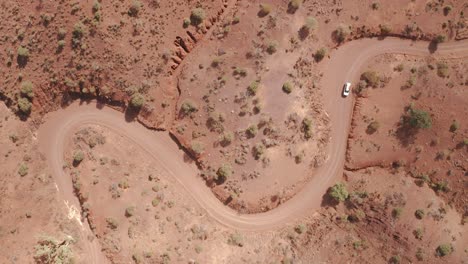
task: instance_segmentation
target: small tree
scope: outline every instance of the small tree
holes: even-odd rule
[[[349,194],[347,190],[346,191],[346,186],[342,183],[338,183],[329,189],[328,193],[333,199],[339,203],[345,201],[349,196]]]

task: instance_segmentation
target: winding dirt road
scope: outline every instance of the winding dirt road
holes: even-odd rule
[[[49,115],[45,124],[40,128],[39,135],[42,150],[47,158],[61,196],[68,203],[79,209],[78,200],[73,193],[71,180],[71,176],[65,174],[62,168],[64,161],[63,155],[65,142],[71,137],[78,127],[90,124],[98,124],[106,127],[128,138],[144,150],[166,169],[207,212],[212,217],[225,226],[242,230],[263,230],[275,228],[297,217],[308,214],[313,210],[319,208],[322,201],[322,197],[328,187],[342,176],[345,156],[347,138],[352,111],[352,98],[343,99],[340,95],[342,86],[345,81],[356,81],[359,73],[368,60],[378,55],[389,53],[394,53],[422,56],[430,55],[427,42],[415,42],[393,38],[388,38],[383,40],[369,39],[357,40],[344,45],[331,53],[331,58],[324,61],[324,76],[320,85],[324,88],[325,108],[331,119],[332,128],[331,133],[332,138],[328,148],[329,157],[325,163],[297,195],[278,207],[265,213],[242,215],[234,211],[220,202],[206,186],[202,179],[197,176],[198,171],[195,165],[184,162],[183,153],[165,132],[155,132],[147,129],[135,122],[129,123],[125,121],[123,114],[106,107],[100,109],[96,106],[96,102],[88,105],[80,105],[76,103],[64,109]],[[440,44],[436,52],[432,53],[433,57],[453,58],[468,57],[468,41],[457,42]],[[90,259],[98,263],[107,262],[102,255],[96,238],[93,242],[89,243],[87,251],[91,254]],[[83,232],[91,232],[85,223]]]

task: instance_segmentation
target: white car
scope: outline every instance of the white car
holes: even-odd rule
[[[350,93],[351,82],[350,84],[350,82],[346,82],[343,87],[343,97],[347,97]]]

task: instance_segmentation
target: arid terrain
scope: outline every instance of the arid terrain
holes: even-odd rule
[[[456,0],[341,1],[281,0],[257,1],[231,0],[194,1],[190,0],[52,1],[1,1],[0,74],[4,76],[0,94],[0,263],[393,263],[468,263],[468,156],[468,130],[466,121],[468,97],[468,3]],[[343,83],[351,81],[351,95],[342,96]]]

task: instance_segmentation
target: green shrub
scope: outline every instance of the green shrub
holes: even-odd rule
[[[446,15],[446,16],[452,11],[453,7],[450,5],[448,5],[444,7],[443,10],[444,15]]]
[[[128,11],[128,15],[134,17],[138,16],[138,15],[140,12],[142,5],[139,1],[136,0],[132,2],[131,6],[130,6]]]
[[[409,108],[409,125],[414,128],[418,128],[425,129],[430,128],[432,125],[432,120],[429,114],[425,111],[413,108]]]
[[[130,102],[130,106],[137,109],[141,108],[145,103],[146,100],[145,99],[144,95],[141,95],[143,94],[137,92],[132,95]]]
[[[414,235],[416,239],[421,240],[423,237],[424,232],[422,228],[418,228],[413,231],[413,235]]]
[[[67,31],[66,29],[62,28],[61,27],[58,31],[57,36],[59,40],[61,40],[65,39]]]
[[[386,24],[381,24],[380,27],[381,35],[385,36],[389,35],[392,31],[392,29],[390,25]]]
[[[250,95],[256,95],[258,91],[259,87],[259,82],[257,81],[255,81],[253,82],[249,85],[247,89]]]
[[[309,31],[313,31],[317,29],[318,25],[318,24],[317,20],[313,17],[312,16],[308,16],[305,21],[305,24],[302,26],[304,27]]]
[[[252,125],[250,126],[246,129],[246,133],[249,138],[252,138],[256,136],[258,132],[258,128],[257,125]]]
[[[184,101],[181,106],[181,112],[185,115],[189,115],[187,114],[193,113],[198,111],[198,107],[195,103],[188,99]]]
[[[27,97],[31,99],[34,97],[34,93],[33,90],[34,86],[33,86],[32,82],[28,81],[25,81],[21,83],[21,93],[22,95]]]
[[[454,120],[451,125],[450,128],[450,132],[455,132],[459,129],[460,125],[456,120]]]
[[[59,40],[57,43],[57,49],[58,51],[62,51],[64,49],[66,42],[63,40]]]
[[[233,233],[235,234],[231,234],[228,239],[228,244],[237,246],[242,247],[244,243],[243,242],[243,238],[241,234],[239,233]]]
[[[295,232],[299,233],[297,234],[302,234],[307,231],[307,227],[303,224],[300,224],[298,225],[294,228]]]
[[[349,194],[346,188],[346,186],[342,183],[338,183],[336,184],[328,190],[328,192],[329,196],[333,198],[334,200],[338,202],[342,202],[349,198]]]
[[[84,157],[84,153],[81,151],[75,151],[73,155],[73,162],[77,164],[81,163],[83,161]]]
[[[302,130],[306,139],[308,139],[312,137],[312,121],[310,119],[306,118],[304,118],[302,122]]]
[[[40,238],[37,244],[34,248],[34,257],[35,263],[52,264],[71,264],[75,263],[72,251],[69,245],[74,240],[70,237],[63,241],[59,241],[54,238],[45,236]]]
[[[191,144],[191,148],[192,150],[195,154],[195,155],[199,156],[200,155],[204,152],[205,148],[203,144],[201,142],[197,141],[193,141]]]
[[[125,211],[125,216],[127,217],[131,217],[135,214],[136,210],[136,207],[134,206],[129,206],[131,207],[127,207]]]
[[[452,244],[448,243],[447,244],[443,244],[439,245],[436,249],[436,254],[441,257],[447,256],[448,255],[452,253],[454,249]]]
[[[232,132],[224,132],[220,137],[220,138],[219,142],[220,140],[221,145],[225,146],[230,145],[234,138],[234,136]]]
[[[449,73],[449,69],[447,64],[444,62],[438,62],[436,66],[437,66],[437,75],[442,78],[444,78],[448,77]]]
[[[30,114],[32,105],[30,101],[26,98],[19,98],[18,101],[18,107],[20,112],[24,114]]]
[[[403,208],[399,207],[395,208],[392,211],[392,217],[396,219],[399,219],[401,217],[403,210]]]
[[[350,27],[342,24],[343,25],[339,25],[337,29],[334,32],[334,36],[336,40],[337,41],[341,43],[342,42],[347,38],[350,33]]]
[[[183,27],[185,28],[189,27],[189,26],[191,23],[190,19],[186,18],[183,20]]]
[[[360,79],[366,81],[367,84],[372,87],[377,87],[380,81],[380,76],[374,71],[367,71],[363,73],[362,72]]]
[[[263,155],[265,151],[265,146],[261,143],[257,143],[253,148],[253,153],[254,157],[256,160],[260,159]]]
[[[258,14],[262,17],[268,15],[272,10],[272,9],[271,5],[265,3],[261,3],[260,5],[260,9]]]
[[[270,41],[267,46],[266,49],[267,53],[272,54],[276,52],[277,51],[278,43],[279,42],[274,41]]]
[[[202,23],[206,16],[204,9],[200,8],[196,8],[192,10],[191,13],[190,19],[192,24],[196,26]]]
[[[17,54],[20,59],[28,59],[29,57],[29,50],[27,48],[20,46],[17,51]]]
[[[288,11],[292,13],[298,10],[302,3],[302,0],[290,0],[289,4],[288,5]]]
[[[107,227],[113,230],[117,229],[119,225],[118,224],[117,220],[116,220],[113,218],[106,218]]]
[[[327,49],[325,48],[322,48],[318,49],[314,55],[314,59],[318,62],[320,62],[325,57],[327,53]]]
[[[444,35],[438,34],[440,35],[435,36],[433,40],[434,43],[439,44],[437,43],[442,43],[446,41],[446,36]]]
[[[368,125],[367,130],[371,133],[375,133],[380,127],[380,123],[377,121],[373,121]]]
[[[74,27],[72,33],[74,39],[81,39],[84,35],[86,32],[86,27],[83,23],[79,22],[74,25]]]
[[[420,209],[417,209],[415,212],[415,216],[417,219],[421,219],[424,218],[425,214],[424,210]]]
[[[222,164],[218,169],[216,173],[217,177],[216,181],[217,180],[219,180],[224,181],[229,178],[232,174],[232,168],[230,164]]]
[[[289,94],[292,92],[293,87],[291,83],[287,82],[283,84],[282,89],[284,93]]]
[[[393,256],[389,259],[389,263],[392,264],[399,264],[401,260],[400,256],[396,255],[394,256]]]
[[[18,174],[22,177],[26,176],[28,173],[29,168],[28,167],[25,163],[21,163],[19,168],[18,170]]]

